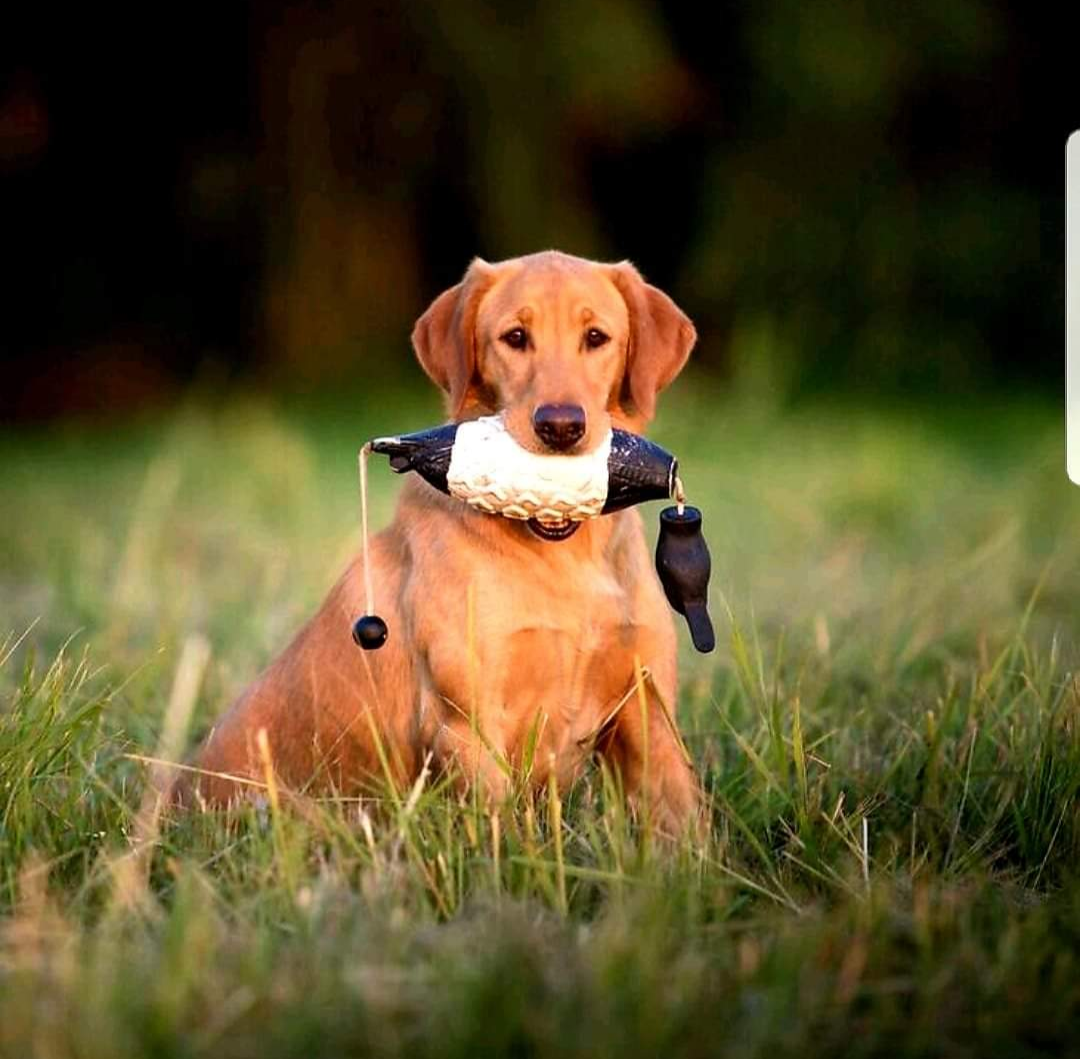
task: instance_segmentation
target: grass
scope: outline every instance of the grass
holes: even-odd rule
[[[559,1055],[1042,1055],[1080,1048],[1080,702],[1077,692],[1080,497],[1065,480],[1058,409],[1014,400],[992,407],[869,408],[818,404],[789,410],[721,397],[701,380],[677,386],[654,435],[680,455],[691,502],[701,505],[714,558],[713,605],[721,646],[713,657],[684,655],[679,720],[709,793],[713,824],[707,840],[664,852],[626,815],[610,780],[598,774],[561,802],[551,791],[498,817],[430,782],[362,805],[329,800],[290,813],[275,803],[158,825],[143,760],[168,744],[164,718],[195,706],[190,743],[309,613],[358,542],[354,452],[363,437],[436,421],[434,402],[406,395],[320,403],[195,404],[163,419],[109,430],[78,427],[0,437],[0,1056]],[[373,522],[386,522],[397,486],[383,466],[373,469]]]

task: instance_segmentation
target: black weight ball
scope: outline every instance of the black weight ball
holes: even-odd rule
[[[388,628],[384,620],[376,615],[363,615],[356,620],[352,628],[352,636],[356,644],[366,651],[375,650],[383,646],[388,636]]]

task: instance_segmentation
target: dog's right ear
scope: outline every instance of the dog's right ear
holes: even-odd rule
[[[630,335],[627,352],[627,365],[623,386],[624,408],[648,422],[654,417],[657,395],[669,385],[682,369],[696,341],[696,331],[691,321],[667,294],[645,282],[636,268],[627,260],[611,267],[611,278],[626,302],[630,324]]]
[[[412,333],[412,343],[418,359],[427,374],[447,395],[451,417],[456,418],[461,412],[475,380],[477,358],[475,330],[478,307],[481,299],[494,282],[495,269],[480,258],[474,258],[462,281],[439,295],[416,323]]]

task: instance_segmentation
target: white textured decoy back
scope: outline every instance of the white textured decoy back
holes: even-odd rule
[[[540,522],[582,521],[600,515],[608,495],[608,462],[612,438],[610,430],[596,450],[582,455],[539,454],[523,449],[511,436],[500,416],[491,416],[459,424],[446,480],[450,494],[482,512],[517,519],[535,519]]]

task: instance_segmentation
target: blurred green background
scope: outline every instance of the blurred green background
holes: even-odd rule
[[[0,219],[6,262],[0,416],[34,418],[169,404],[197,378],[212,387],[257,385],[289,390],[418,381],[406,345],[411,320],[479,254],[491,260],[552,246],[593,258],[631,258],[699,322],[701,366],[782,398],[841,389],[924,396],[1022,384],[1052,390],[1061,376],[1064,259],[1062,146],[1069,127],[1063,38],[1035,6],[948,0],[933,4],[768,2],[668,5],[649,0],[585,0],[572,6],[470,1],[387,4],[334,0],[322,3],[62,10],[44,4],[8,12],[0,43]]]

